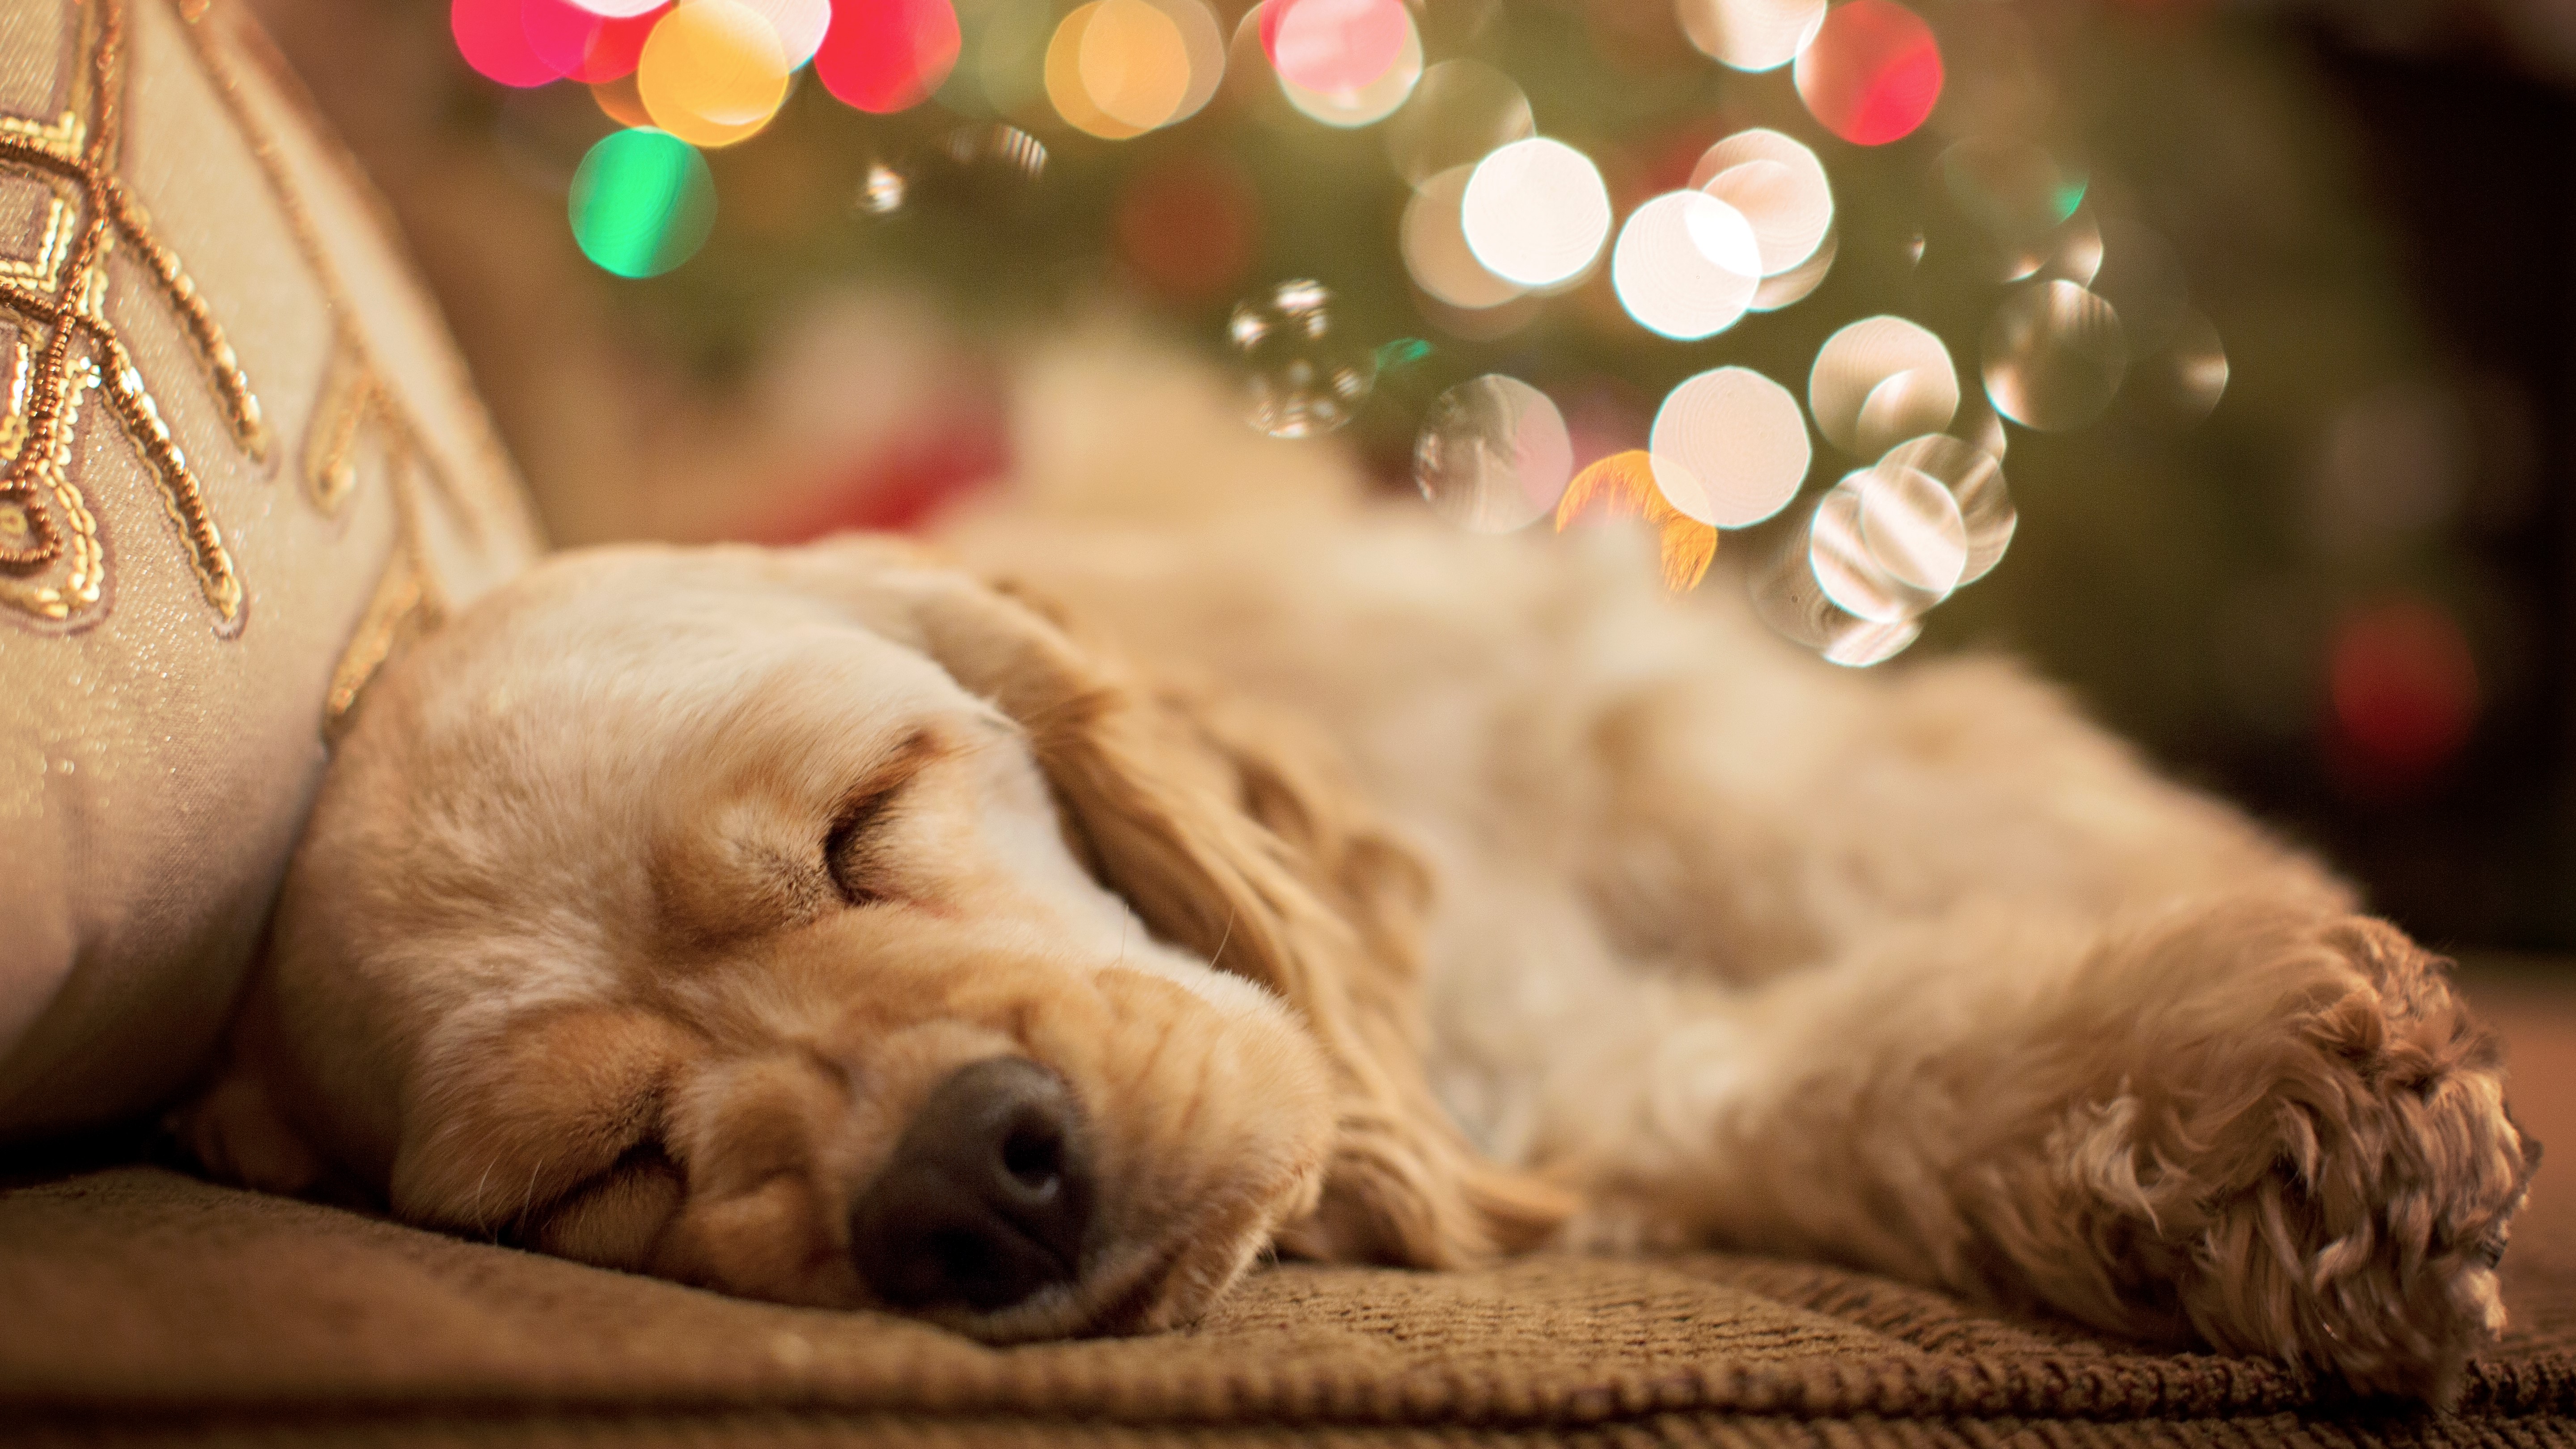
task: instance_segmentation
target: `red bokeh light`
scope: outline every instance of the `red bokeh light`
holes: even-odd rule
[[[519,88],[542,86],[560,78],[563,73],[544,59],[531,45],[522,18],[522,0],[451,0],[451,30],[461,56],[477,72],[498,83]]]
[[[859,110],[880,115],[900,111],[923,101],[945,81],[960,55],[961,29],[950,0],[833,0],[831,23],[814,63],[817,77],[833,96]]]
[[[1328,93],[1360,90],[1384,75],[1403,51],[1408,23],[1402,0],[1263,0],[1260,30],[1262,47],[1281,77],[1306,90]]]
[[[2332,733],[2347,782],[2364,794],[2385,795],[2409,791],[2451,760],[2466,742],[2480,710],[2479,683],[2468,641],[2457,622],[2446,612],[2417,597],[2389,599],[2350,611],[2337,625],[2328,662]]]
[[[606,18],[567,0],[521,0],[521,18],[524,36],[531,52],[559,75],[588,84],[601,84],[629,75],[636,69],[643,45],[652,28],[671,7],[667,3],[637,16],[618,19]]]
[[[1235,286],[1250,266],[1259,232],[1257,192],[1240,167],[1218,153],[1183,153],[1161,161],[1136,175],[1121,192],[1115,217],[1116,236],[1124,259],[1152,289],[1178,300],[1199,301],[1222,295]]]
[[[1832,9],[1814,39],[1795,61],[1795,86],[1814,118],[1838,136],[1859,145],[1881,145],[1901,139],[1921,126],[1938,101],[1945,78],[1939,46],[1929,26],[1917,14],[1891,0],[1850,0]]]

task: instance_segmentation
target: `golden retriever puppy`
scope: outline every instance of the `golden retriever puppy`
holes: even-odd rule
[[[2271,1355],[2368,1389],[2444,1398],[2502,1320],[2494,1267],[2537,1154],[2504,1113],[2500,1061],[2426,952],[2355,910],[2348,889],[2226,808],[2161,781],[2011,668],[1969,659],[1853,676],[1795,655],[1722,587],[1670,601],[1619,542],[1472,540],[1419,520],[1334,512],[1129,535],[1000,525],[960,542],[961,566],[882,540],[792,550],[624,548],[558,556],[388,666],[339,745],[224,1077],[182,1124],[209,1168],[261,1186],[358,1189],[408,1219],[769,1299],[911,1312],[990,1339],[1150,1329],[1189,1321],[1265,1250],[1438,1267],[1550,1242],[1610,1248],[1702,1243],[1822,1256],[2157,1341]]]

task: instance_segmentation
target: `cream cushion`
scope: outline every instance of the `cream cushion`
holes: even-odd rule
[[[0,715],[0,1142],[62,1131],[150,1109],[204,1068],[244,974],[340,720],[385,652],[530,560],[538,543],[519,490],[442,327],[357,178],[232,0],[0,0],[0,311],[16,328],[0,328]]]

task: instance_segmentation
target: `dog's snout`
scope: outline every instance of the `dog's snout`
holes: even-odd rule
[[[1092,1209],[1093,1185],[1079,1107],[1058,1077],[1024,1058],[999,1057],[961,1067],[935,1087],[900,1139],[888,1164],[854,1204],[850,1220],[855,1267],[879,1296],[900,1309],[958,1306],[989,1312],[1018,1303],[1044,1287],[1076,1279]]]

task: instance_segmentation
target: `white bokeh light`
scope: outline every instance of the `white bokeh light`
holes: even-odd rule
[[[1659,409],[1650,438],[1650,459],[1658,489],[1684,515],[1721,528],[1742,528],[1774,515],[1795,496],[1810,466],[1813,450],[1796,396],[1768,377],[1744,367],[1726,367],[1698,374],[1675,387]]]
[[[1724,330],[1742,318],[1760,287],[1758,241],[1750,224],[1734,208],[1699,191],[1681,191],[1654,198],[1637,208],[1621,231],[1612,259],[1612,284],[1623,306],[1640,325],[1667,337],[1696,341]]]
[[[1462,197],[1462,225],[1469,246],[1483,266],[1503,278],[1534,289],[1558,286],[1578,278],[1594,263],[1610,233],[1612,215],[1606,187],[1594,162],[1569,145],[1549,138],[1535,137],[1499,148],[1476,165]]]
[[[1809,381],[1809,404],[1819,430],[1839,448],[1858,457],[1875,458],[1900,440],[1945,429],[1955,415],[1961,397],[1956,372],[1945,344],[1927,329],[1904,318],[1884,315],[1861,319],[1834,333],[1819,350]]]
[[[1788,63],[1811,41],[1823,23],[1828,7],[1827,0],[1677,0],[1676,15],[1692,44],[1718,62],[1740,71],[1757,72],[1775,69]]]
[[[1833,229],[1836,209],[1829,178],[1813,150],[1783,133],[1765,128],[1751,128],[1723,138],[1705,151],[1694,168],[1690,184],[1743,211],[1761,242],[1765,277],[1793,272],[1811,259]]]
[[[1471,166],[1459,165],[1428,178],[1408,202],[1399,228],[1400,250],[1409,275],[1422,291],[1450,306],[1479,311],[1499,306],[1523,295],[1527,289],[1488,270],[1469,249],[1461,223],[1461,205]]]

